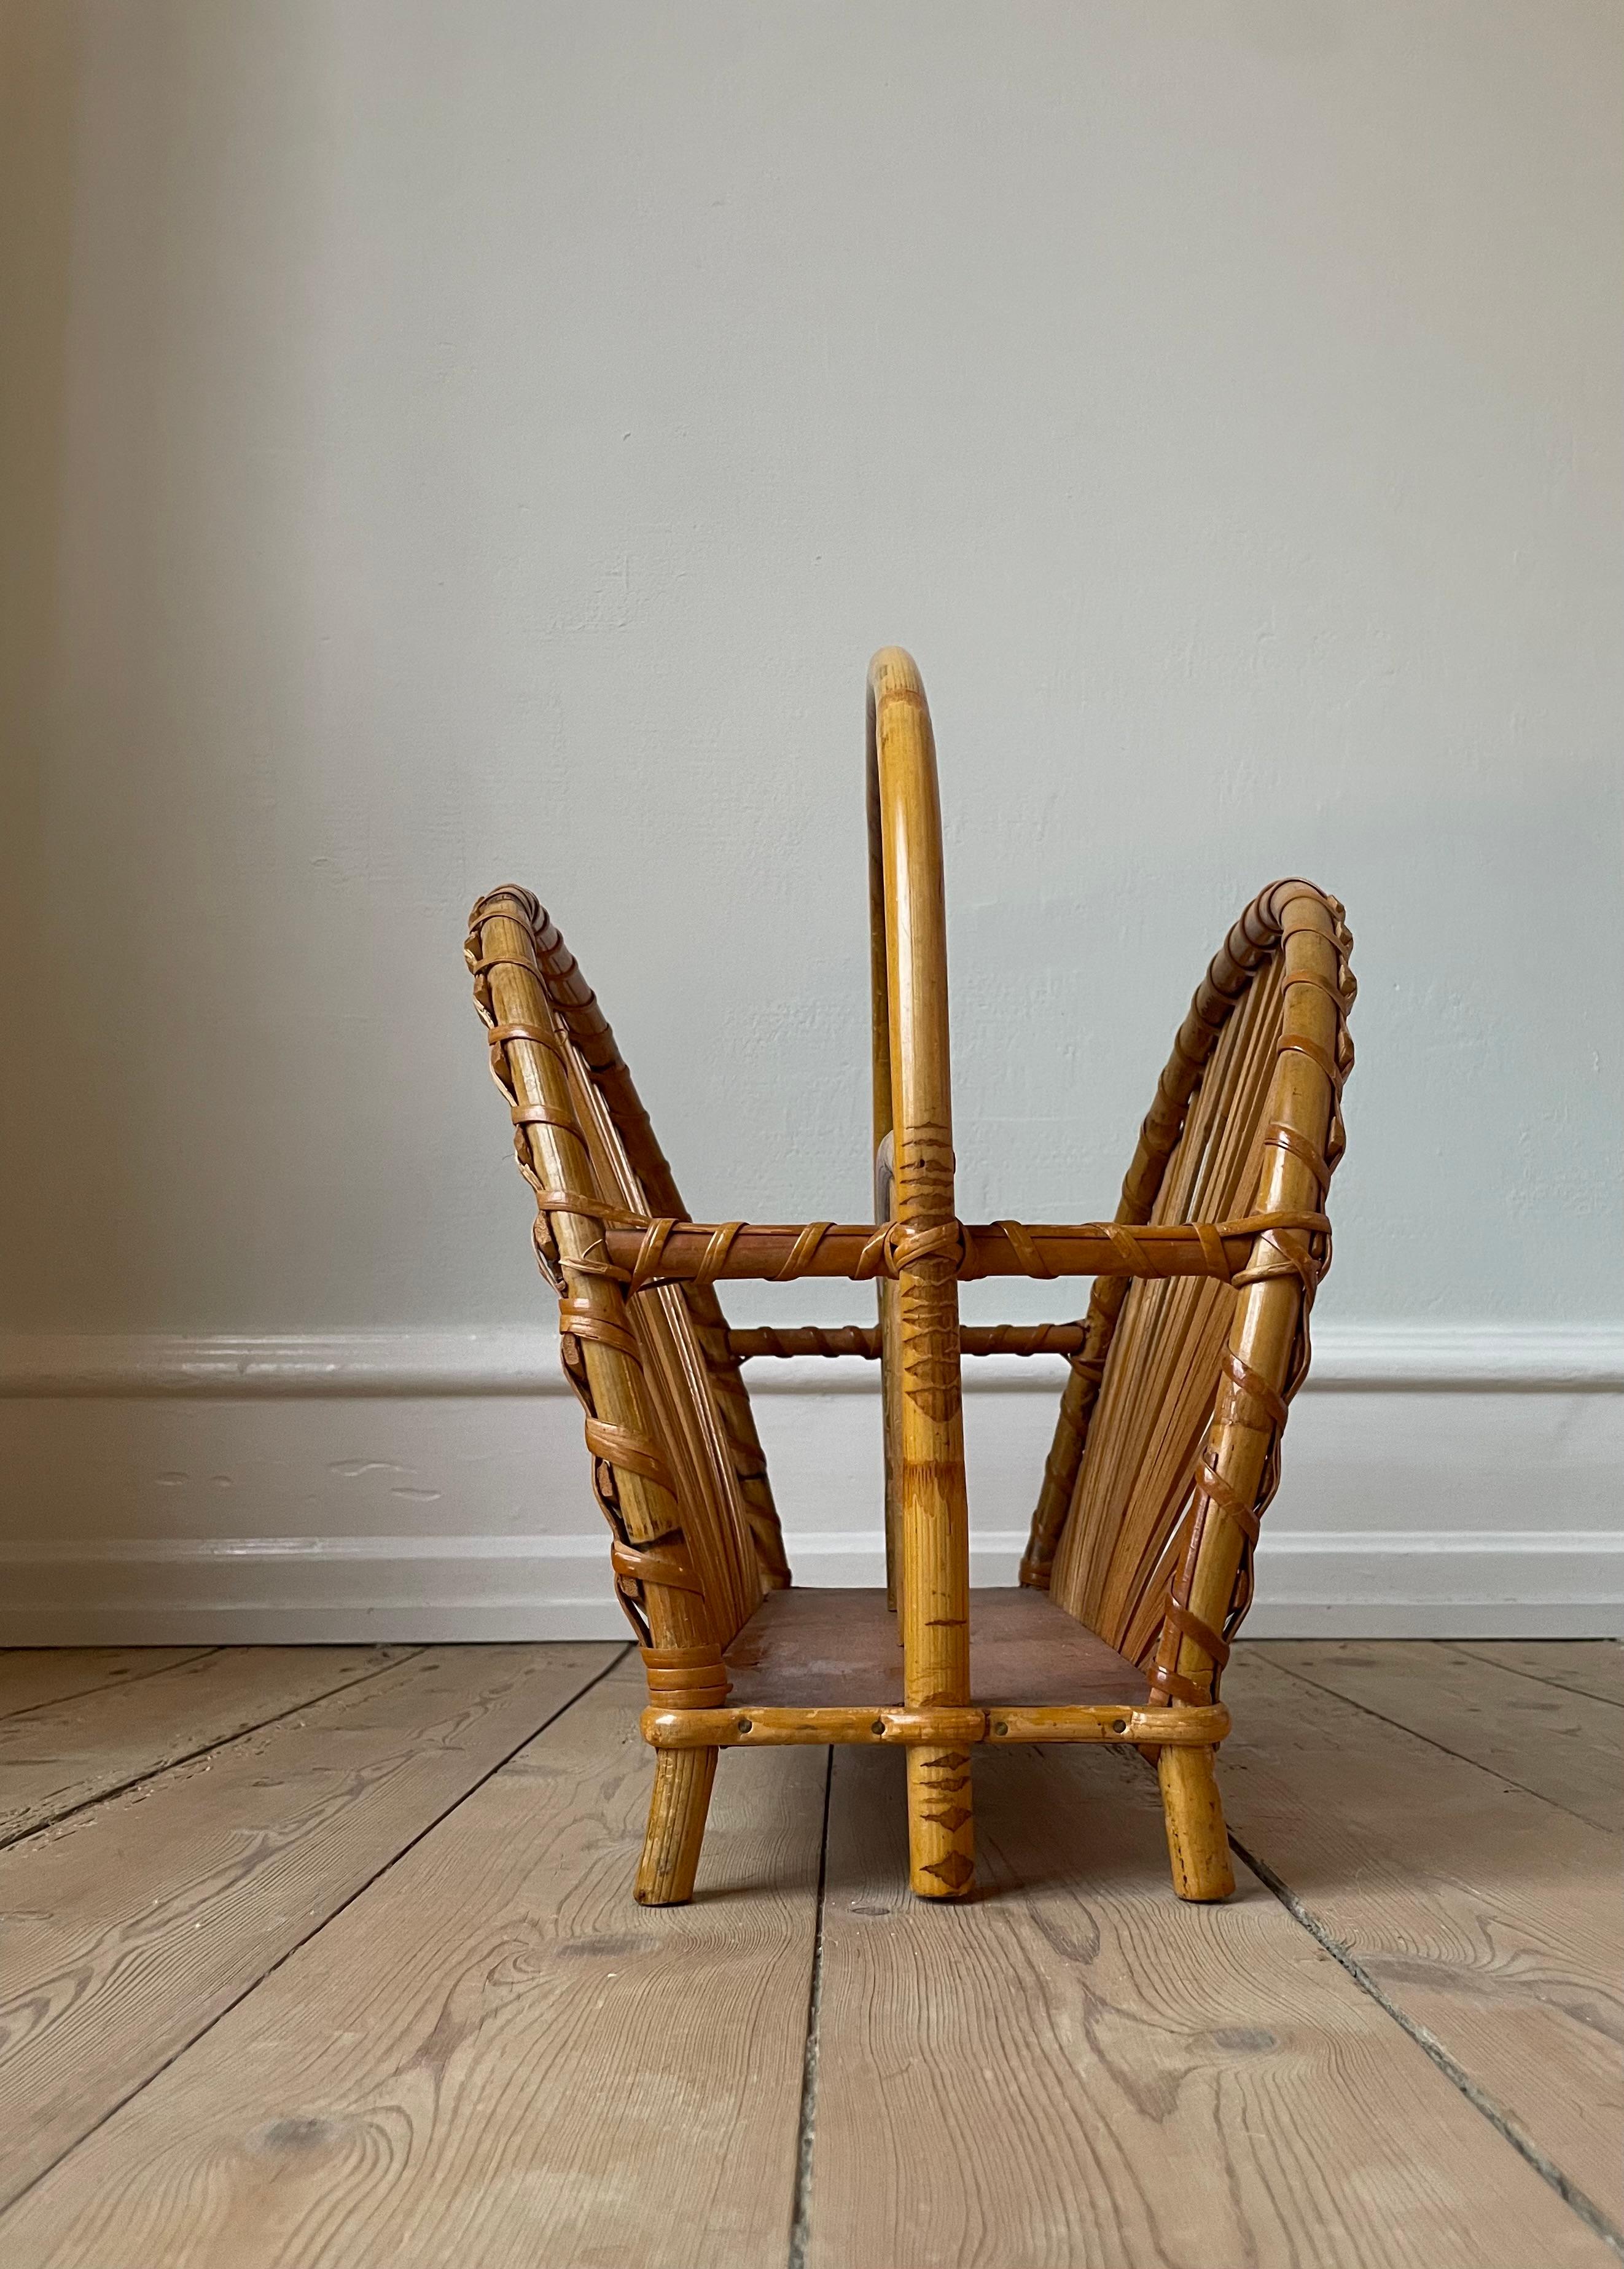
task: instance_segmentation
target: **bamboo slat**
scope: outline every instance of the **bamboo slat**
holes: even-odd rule
[[[720,1448],[708,1371],[681,1295],[662,1291],[633,1315],[625,1286],[602,1260],[604,1223],[622,1205],[633,1179],[599,1094],[568,1048],[538,971],[535,904],[515,891],[491,894],[476,907],[468,950],[479,1008],[490,1028],[492,1073],[510,1105],[522,1164],[538,1194],[538,1256],[558,1288],[564,1364],[583,1406],[598,1499],[610,1526],[619,1591],[641,1641],[652,1692],[703,1707],[726,1695],[720,1651],[761,1597],[761,1571],[742,1506],[728,1488],[734,1477]],[[690,1896],[715,1766],[713,1751],[659,1761],[636,1896],[648,1904],[680,1903]]]
[[[602,1009],[555,923],[528,891],[513,888],[502,894],[524,912],[531,932],[534,965],[575,1071],[583,1126],[601,1175],[628,1194],[626,1201],[648,1216],[685,1219],[688,1216],[677,1184]],[[687,1288],[685,1327],[692,1330],[709,1370],[713,1408],[706,1422],[720,1427],[746,1509],[765,1585],[786,1585],[789,1574],[763,1452],[747,1393],[726,1341],[726,1319],[713,1290],[697,1283]],[[478,940],[470,938],[470,963],[478,961]],[[520,1132],[516,1143],[524,1167],[527,1146]]]
[[[601,1098],[625,1166],[650,1212],[685,1218],[687,1208],[605,1016],[557,928],[538,907],[537,956],[550,1001],[593,1090]],[[716,1411],[749,1519],[764,1583],[770,1588],[788,1585],[789,1571],[759,1436],[737,1362],[725,1347],[726,1318],[713,1290],[696,1285],[686,1295],[689,1316],[708,1366]]]
[[[1221,1222],[1241,1211],[1271,1221],[1231,1288],[1194,1282],[1136,1282],[1118,1302],[1109,1286],[1097,1286],[1089,1317],[1096,1382],[1087,1410],[1063,1412],[1022,1574],[1030,1583],[1049,1577],[1056,1600],[1149,1669],[1163,1696],[1194,1704],[1210,1697],[1251,1595],[1251,1544],[1276,1483],[1286,1406],[1308,1368],[1307,1312],[1330,1254],[1323,1208],[1327,1181],[1343,1147],[1339,1098],[1352,1060],[1345,1024],[1353,993],[1342,910],[1310,883],[1273,884],[1243,917],[1195,997],[1125,1188],[1124,1210],[1147,1212],[1146,1239],[1160,1226]],[[1188,1757],[1166,1764],[1169,1816],[1215,1817],[1215,1796]],[[1057,1487],[1069,1464],[1074,1502],[1053,1548]],[[1214,1837],[1200,1830],[1221,1884],[1229,1868]]]
[[[761,1525],[746,1501],[715,1387],[716,1375],[683,1293],[653,1290],[630,1312],[624,1278],[602,1265],[605,1222],[631,1208],[643,1214],[651,1200],[609,1100],[616,1092],[633,1137],[647,1124],[624,1073],[607,1093],[593,1065],[572,1043],[543,981],[542,954],[550,938],[555,961],[563,941],[528,892],[512,889],[489,894],[476,908],[467,950],[480,1010],[491,1031],[491,1070],[511,1106],[520,1165],[538,1194],[537,1255],[555,1274],[565,1300],[565,1366],[589,1408],[589,1426],[619,1428],[619,1435],[595,1437],[611,1450],[620,1439],[640,1445],[630,1458],[599,1458],[614,1476],[609,1517],[632,1543],[679,1534],[699,1570],[700,1585],[687,1606],[669,1598],[661,1608],[664,1645],[724,1644],[757,1604],[764,1581]],[[642,1144],[661,1196],[675,1194],[668,1167],[649,1134]],[[719,1314],[712,1338],[724,1368],[737,1380]],[[594,1001],[592,1032],[609,1031]],[[549,1204],[572,1196],[583,1206]]]

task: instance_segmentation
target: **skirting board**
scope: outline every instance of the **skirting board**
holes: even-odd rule
[[[623,1635],[573,1404],[557,1370],[556,1341],[538,1331],[480,1334],[344,1334],[283,1339],[165,1336],[0,1340],[0,1467],[8,1476],[0,1589],[0,1644],[557,1638]],[[1593,1637],[1624,1632],[1624,1534],[1617,1476],[1624,1464],[1624,1330],[1607,1327],[1344,1326],[1318,1332],[1315,1370],[1290,1421],[1284,1487],[1266,1523],[1251,1636]],[[878,1408],[873,1365],[811,1362],[752,1364],[749,1378],[798,1580],[843,1585],[881,1581]],[[1064,1368],[996,1358],[965,1366],[975,1581],[1013,1581]]]

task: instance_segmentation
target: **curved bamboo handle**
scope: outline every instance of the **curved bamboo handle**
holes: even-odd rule
[[[866,810],[867,830],[871,998],[872,1152],[874,1211],[876,1223],[889,1223],[894,1216],[895,1178],[887,930],[882,812],[876,745],[876,714],[871,673],[867,705]],[[901,1526],[900,1345],[894,1283],[882,1280],[876,1285],[881,1370],[884,1531],[887,1608],[897,1611],[901,1594]]]
[[[922,683],[911,656],[892,647],[875,655],[868,676],[868,788],[875,932],[875,1138],[889,1121],[893,1145],[894,1212],[903,1231],[895,1291],[891,1386],[897,1402],[904,1700],[912,1708],[965,1704],[970,1699],[968,1511],[963,1468],[956,1276],[959,1238],[955,1204],[947,978],[945,891],[934,736]],[[973,1880],[973,1826],[968,1752],[920,1748],[908,1752],[911,1875],[917,1894],[938,1897],[962,1895]],[[886,1039],[882,1068],[878,1041],[882,979]]]

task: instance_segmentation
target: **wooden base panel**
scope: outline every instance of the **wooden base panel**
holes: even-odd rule
[[[812,1708],[873,1703],[878,1711],[906,1704],[897,1617],[888,1611],[882,1589],[819,1586],[774,1593],[764,1599],[725,1652],[729,1702],[735,1715],[755,1715],[769,1707]],[[1037,1591],[988,1586],[969,1593],[970,1687],[962,1702],[975,1709],[1000,1711],[1004,1704],[1034,1707],[1097,1705],[1113,1713],[1144,1704],[1148,1689],[1148,1674]]]

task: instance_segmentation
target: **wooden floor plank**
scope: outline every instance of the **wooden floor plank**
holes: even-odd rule
[[[377,1671],[416,1651],[402,1646],[236,1647],[218,1650],[129,1684],[92,1692],[0,1721],[0,1845],[36,1829],[78,1807]]]
[[[0,1650],[0,1718],[103,1688],[120,1685],[210,1652],[211,1649],[192,1646],[135,1646],[125,1648],[11,1648]]]
[[[1624,1706],[1624,1646],[1615,1640],[1555,1640],[1552,1641],[1456,1641],[1462,1652],[1558,1686]]]
[[[635,1729],[641,1668],[633,1662],[594,1688],[0,2217],[0,2257],[17,2269],[440,2269],[462,2262],[484,2269],[784,2269],[790,2218],[823,1807],[824,1753],[803,1748],[723,1759],[695,1904],[683,1909],[639,1910],[630,1896],[652,1766]]]
[[[613,1644],[435,1648],[88,1809],[0,1854],[0,2203],[12,2198],[140,2086],[617,1657]]]
[[[1392,1721],[1603,1828],[1624,1832],[1624,1714],[1607,1703],[1549,1686],[1440,1642],[1332,1640],[1261,1643],[1255,1649],[1265,1659]]]
[[[1426,2029],[1535,2144],[1615,2221],[1624,2221],[1624,2182],[1618,2144],[1624,2131],[1624,2001],[1618,1965],[1618,1841],[1610,1834],[1282,1670],[1257,1644],[1238,1648],[1223,1682],[1236,1728],[1221,1750],[1220,1781],[1231,1829],[1358,1962],[1393,2004]]]
[[[1251,1876],[1224,1907],[1182,1907],[1171,1896],[1155,1783],[1132,1759],[1054,1749],[985,1751],[975,1763],[982,1899],[969,1906],[930,1905],[909,1898],[899,1761],[882,1751],[837,1751],[830,1816],[808,2269],[1511,2269],[1613,2262],[1613,2256],[1378,2007]]]

